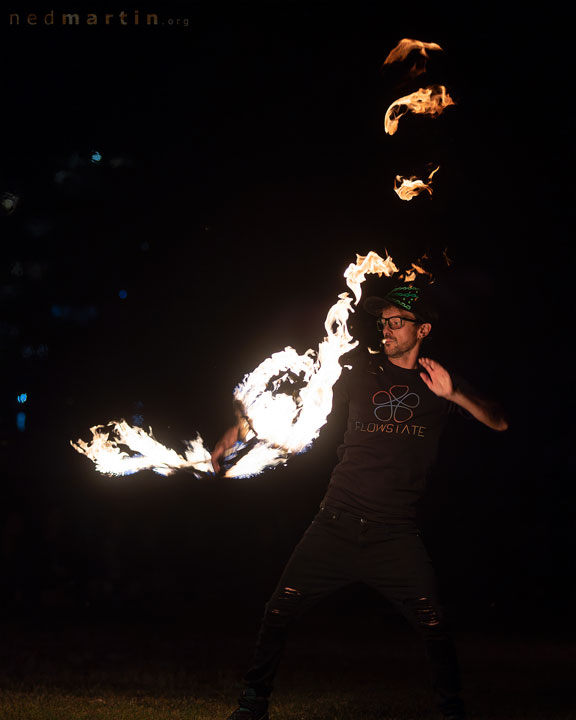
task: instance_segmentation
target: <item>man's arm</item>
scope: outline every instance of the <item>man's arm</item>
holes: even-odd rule
[[[211,460],[215,475],[221,471],[221,463],[229,452],[238,441],[243,441],[250,431],[254,432],[244,414],[241,404],[234,402],[235,423],[225,431],[216,444],[211,454]],[[346,383],[346,377],[349,370],[343,368],[343,373],[333,388],[333,406],[330,415],[330,424],[342,429],[342,435],[346,425],[348,394]]]
[[[226,430],[216,444],[211,454],[211,460],[215,474],[218,474],[221,469],[221,462],[237,442],[245,439],[251,428],[247,420],[244,416],[240,404],[235,401],[234,406],[235,423]]]
[[[454,387],[449,372],[438,363],[428,358],[420,358],[419,362],[425,372],[420,373],[423,380],[433,393],[454,403],[470,413],[476,419],[492,429],[502,431],[508,429],[508,422],[502,410],[497,403],[463,391]]]

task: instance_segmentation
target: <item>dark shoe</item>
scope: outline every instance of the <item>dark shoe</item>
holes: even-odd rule
[[[459,696],[452,696],[447,698],[441,703],[439,708],[441,712],[443,720],[466,720],[466,713],[464,704]]]
[[[269,720],[268,707],[268,702],[267,698],[259,697],[252,690],[246,689],[238,701],[239,706],[226,720]]]

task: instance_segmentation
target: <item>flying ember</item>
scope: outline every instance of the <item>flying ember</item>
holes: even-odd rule
[[[435,117],[439,116],[443,112],[445,108],[455,104],[443,85],[433,85],[428,87],[419,89],[409,95],[400,98],[396,100],[391,104],[386,112],[384,122],[385,132],[390,135],[395,134],[398,128],[399,120],[405,114],[410,111],[416,114],[426,114]]]
[[[431,273],[416,263],[411,263],[411,267],[404,271],[400,278],[403,282],[410,283],[414,282],[418,275],[424,275],[428,277],[428,283],[431,284],[435,281]],[[425,255],[422,259],[426,259]]]
[[[394,190],[400,198],[405,201],[409,201],[424,191],[427,191],[432,196],[432,184],[431,180],[435,173],[439,170],[439,166],[430,173],[426,182],[414,176],[407,178],[400,175],[395,176]]]
[[[357,255],[357,262],[350,264],[343,275],[354,298],[344,291],[329,310],[325,322],[326,335],[315,352],[311,349],[300,355],[290,346],[266,359],[237,386],[234,392],[234,401],[245,421],[246,431],[242,440],[237,443],[228,459],[229,466],[225,473],[226,477],[245,477],[258,474],[267,468],[285,464],[291,455],[306,451],[319,434],[332,408],[332,388],[343,370],[338,359],[358,345],[347,328],[348,317],[361,298],[361,286],[368,274],[389,276],[399,271],[390,256],[383,258],[371,250],[366,256]],[[110,475],[126,475],[145,470],[151,470],[167,476],[180,468],[199,476],[213,473],[209,452],[200,436],[186,444],[185,456],[157,442],[153,435],[122,420],[91,428],[92,440],[71,442],[72,447],[93,461],[98,471]]]
[[[409,77],[416,77],[426,71],[426,62],[429,57],[426,51],[429,50],[442,51],[441,46],[436,43],[429,43],[407,38],[403,38],[398,44],[388,55],[382,65],[387,65],[405,60],[412,51],[418,50],[420,56],[425,59],[419,62],[415,62],[409,72]]]

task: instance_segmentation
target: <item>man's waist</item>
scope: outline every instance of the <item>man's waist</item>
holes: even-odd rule
[[[331,503],[323,501],[320,506],[320,513],[327,515],[335,519],[341,518],[357,522],[361,524],[380,525],[415,525],[414,519],[406,517],[398,517],[376,518],[367,516],[364,513],[341,508]]]

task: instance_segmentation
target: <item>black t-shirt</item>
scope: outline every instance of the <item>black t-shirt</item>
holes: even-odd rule
[[[394,365],[383,355],[361,356],[355,360],[352,369],[343,368],[342,375],[334,389],[334,406],[348,402],[348,422],[343,441],[338,450],[338,463],[332,473],[324,502],[334,507],[371,520],[395,522],[415,518],[417,505],[423,493],[428,473],[437,455],[438,443],[449,413],[456,406],[431,392],[420,376],[420,370],[407,370]]]

